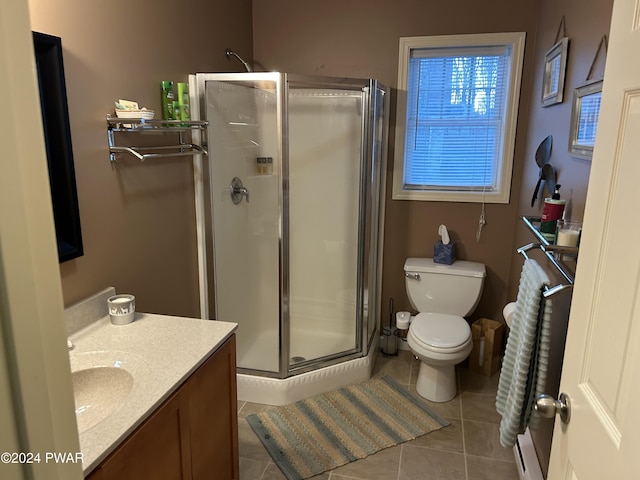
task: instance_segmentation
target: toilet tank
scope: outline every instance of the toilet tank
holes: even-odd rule
[[[432,258],[408,258],[404,264],[406,289],[411,305],[419,312],[443,313],[462,316],[466,316],[473,312],[480,299],[486,274],[485,264],[459,260],[450,265],[435,263]]]

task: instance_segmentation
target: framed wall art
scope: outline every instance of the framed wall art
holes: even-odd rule
[[[575,89],[573,102],[569,144],[569,150],[571,154],[578,157],[590,160],[592,156],[596,136],[602,91],[603,79],[589,82],[582,86]]]
[[[542,106],[544,107],[560,103],[562,103],[564,90],[565,76],[568,52],[569,38],[563,36],[545,55],[544,72],[543,76],[542,95]]]

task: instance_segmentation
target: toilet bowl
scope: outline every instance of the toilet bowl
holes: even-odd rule
[[[464,318],[458,316],[423,312],[417,315],[413,320],[407,336],[407,342],[410,349],[421,362],[416,385],[417,390],[420,395],[434,402],[445,402],[454,398],[457,391],[455,369],[455,365],[465,360],[471,352],[473,346],[471,332],[468,324]]]
[[[412,319],[407,336],[407,343],[414,355],[420,360],[420,364],[416,389],[421,396],[435,402],[446,402],[455,397],[457,391],[455,365],[465,360],[471,352],[473,346],[471,332],[468,322],[462,317],[474,311],[480,298],[486,273],[484,265],[472,262],[458,261],[451,265],[435,264],[431,258],[409,258],[405,263],[405,272],[407,292],[411,305],[420,312]]]

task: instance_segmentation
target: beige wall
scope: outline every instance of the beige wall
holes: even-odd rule
[[[389,151],[382,302],[384,312],[390,297],[395,299],[396,309],[410,309],[404,286],[403,265],[405,258],[411,256],[432,256],[439,223],[448,225],[453,238],[460,241],[460,259],[486,263],[488,275],[482,300],[474,315],[501,318],[501,310],[505,303],[511,263],[514,257],[512,250],[522,170],[525,156],[527,117],[531,80],[534,75],[533,53],[540,1],[512,2],[507,0],[442,2],[434,0],[419,2],[407,0],[385,1],[330,0],[321,2],[294,2],[283,0],[253,0],[254,35],[254,59],[261,68],[292,73],[374,78],[392,87],[390,146]],[[524,30],[527,34],[521,105],[518,123],[511,202],[507,205],[487,205],[486,210],[487,223],[480,242],[476,242],[475,235],[481,209],[480,204],[403,201],[390,199],[392,167],[399,37],[404,36],[497,32]]]
[[[193,189],[193,173],[189,157],[155,160],[142,163],[127,155],[116,165],[110,165],[107,144],[105,115],[114,110],[113,102],[120,98],[134,100],[159,112],[159,82],[163,80],[186,81],[188,74],[200,71],[242,71],[240,63],[227,59],[224,52],[228,46],[249,61],[252,56],[251,1],[185,0],[178,3],[165,0],[90,2],[79,0],[29,0],[32,29],[62,37],[72,138],[85,256],[60,265],[65,306],[110,285],[136,295],[138,308],[145,311],[192,316],[199,316]]]
[[[541,216],[541,206],[530,207],[531,196],[539,173],[534,157],[537,146],[548,134],[553,135],[554,141],[550,162],[557,170],[557,182],[562,185],[561,194],[567,201],[567,216],[580,221],[583,216],[591,162],[572,157],[568,151],[570,122],[574,89],[584,84],[590,67],[602,36],[609,32],[613,0],[541,0],[540,21],[535,50],[535,72],[529,110],[524,169],[522,173],[522,187],[518,196],[512,200],[518,205],[517,212],[524,215]],[[545,53],[553,46],[561,17],[565,15],[566,33],[570,41],[564,99],[563,103],[543,108],[540,103],[542,87],[542,69]],[[558,393],[571,298],[571,294],[561,294],[553,299],[552,341],[546,392],[556,397]],[[531,432],[543,471],[547,470],[554,422],[544,421],[538,431]],[[515,301],[523,258],[517,258],[512,265],[508,289],[508,298]],[[522,223],[518,221],[512,251],[522,245],[532,242],[533,238]],[[606,55],[600,53],[594,67],[593,79],[603,75]],[[554,282],[563,282],[562,278],[547,267]],[[548,267],[549,263],[542,255],[533,255],[541,264]]]
[[[590,169],[590,161],[573,157],[568,150],[570,122],[574,89],[584,84],[602,36],[608,36],[613,0],[542,0],[540,22],[535,52],[535,72],[530,101],[528,127],[525,132],[526,140],[524,168],[522,172],[522,187],[512,201],[518,204],[517,212],[522,215],[541,216],[543,204],[536,204],[532,209],[530,203],[532,194],[539,175],[539,169],[535,162],[535,151],[539,143],[549,134],[553,135],[553,148],[550,161],[557,171],[557,183],[561,184],[561,196],[567,200],[567,212],[571,218],[581,220],[583,215]],[[543,108],[540,103],[542,84],[542,67],[546,51],[553,46],[561,17],[565,15],[566,34],[570,39],[563,103]],[[509,286],[509,298],[516,298],[521,262],[514,262]],[[530,242],[531,238],[522,224],[518,222],[514,248]],[[606,53],[601,52],[596,61],[592,78],[603,77]]]

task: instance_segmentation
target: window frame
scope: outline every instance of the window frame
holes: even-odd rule
[[[401,37],[399,44],[399,61],[396,118],[392,200],[403,200],[490,203],[509,204],[515,140],[526,35],[526,32],[450,35],[437,36]],[[449,188],[440,190],[432,189],[426,190],[404,189],[406,115],[407,111],[407,83],[409,75],[409,64],[412,50],[448,47],[484,47],[506,46],[511,48],[510,73],[506,106],[506,116],[502,152],[502,157],[496,191],[453,190]]]

